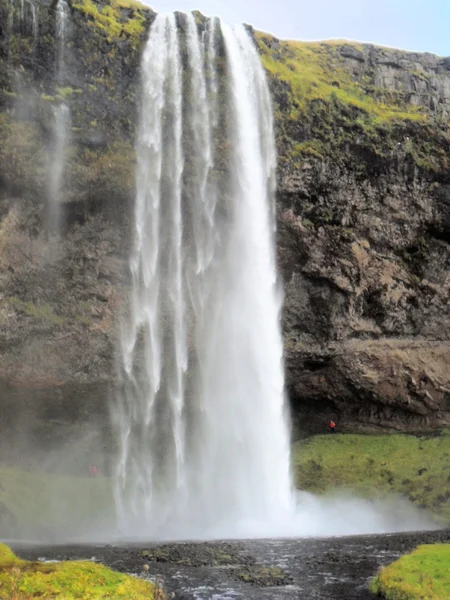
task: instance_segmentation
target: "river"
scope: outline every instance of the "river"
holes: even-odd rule
[[[20,557],[33,560],[95,559],[118,571],[156,577],[175,600],[288,600],[292,599],[313,600],[367,600],[375,598],[368,590],[368,582],[380,566],[385,565],[422,543],[450,542],[450,529],[439,531],[312,539],[277,539],[216,542],[131,545],[62,545],[42,546],[20,543],[10,544]]]

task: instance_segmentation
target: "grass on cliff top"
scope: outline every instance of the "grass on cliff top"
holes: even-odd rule
[[[410,554],[402,557],[392,564],[382,569],[378,575],[371,583],[370,588],[373,593],[383,596],[388,600],[447,600],[450,596],[450,544],[437,544],[420,546]]]
[[[386,435],[366,435],[342,434],[318,436],[305,441],[295,442],[293,450],[293,465],[297,487],[315,493],[323,494],[338,489],[352,490],[362,497],[379,498],[392,494],[401,494],[446,522],[450,522],[450,430],[434,436],[419,436],[398,434]]]
[[[36,598],[75,600],[93,600],[111,598],[118,600],[150,600],[163,599],[165,595],[151,583],[128,575],[117,573],[101,565],[83,561],[52,563],[29,562],[17,558],[7,546],[0,544],[0,600],[30,600]]]
[[[89,18],[89,23],[105,35],[109,41],[120,38],[128,39],[134,48],[139,44],[141,34],[145,31],[145,19],[144,12],[149,9],[136,0],[108,0],[104,7],[91,0],[78,0],[73,4],[73,8],[79,11]],[[131,17],[123,19],[122,9],[132,9]]]
[[[343,42],[319,42],[277,41],[277,49],[269,48],[265,40],[274,41],[271,35],[256,31],[263,64],[268,72],[290,85],[296,103],[300,111],[309,101],[316,99],[329,100],[335,97],[342,102],[370,114],[376,122],[382,123],[387,121],[408,119],[417,121],[427,119],[416,107],[404,102],[399,94],[391,93],[391,102],[377,100],[373,95],[368,93],[360,83],[352,80],[350,72],[344,69],[339,49]],[[358,49],[358,44],[352,45]],[[292,117],[298,116],[292,113]]]

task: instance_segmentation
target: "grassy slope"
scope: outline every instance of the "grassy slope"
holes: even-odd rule
[[[382,595],[389,600],[445,600],[450,598],[450,544],[438,544],[430,546],[419,546],[414,552],[401,558],[388,567],[383,568],[379,574],[371,583],[371,589],[374,593]]]
[[[337,488],[350,489],[365,497],[381,497],[388,494],[402,494],[418,505],[428,509],[432,513],[450,522],[450,431],[433,437],[404,435],[363,435],[343,434],[318,436],[294,445],[293,458],[296,483],[299,488],[318,493],[325,493]]]
[[[162,600],[165,596],[150,583],[134,577],[114,572],[101,565],[88,562],[36,563],[21,560],[15,557],[9,548],[0,543],[0,599],[19,600],[30,600],[36,598],[75,600],[95,600],[105,598],[113,598],[117,600]]]

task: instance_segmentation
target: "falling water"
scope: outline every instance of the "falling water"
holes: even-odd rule
[[[137,153],[138,158],[134,242],[130,260],[132,283],[129,321],[123,329],[121,350],[123,387],[114,412],[120,432],[120,457],[117,473],[116,497],[119,529],[126,536],[192,537],[245,535],[285,516],[293,508],[289,464],[289,429],[285,411],[281,336],[279,322],[281,301],[276,272],[274,242],[275,151],[271,103],[266,78],[252,41],[243,27],[233,30],[216,20],[210,20],[202,37],[192,14],[185,16],[159,15],[154,22],[142,61],[142,91]]]
[[[12,36],[15,22],[19,24],[22,31],[29,30],[29,23],[31,18],[31,32],[35,45],[38,37],[38,29],[39,25],[38,18],[38,6],[36,0],[19,0],[19,5],[17,9],[16,6],[17,0],[9,0],[8,16],[7,21],[7,34],[9,39]]]
[[[48,231],[51,236],[58,236],[61,224],[60,221],[61,217],[60,210],[61,196],[64,173],[65,160],[68,142],[68,132],[70,128],[70,111],[66,104],[61,103],[53,107],[53,125],[52,146],[50,156],[50,162],[48,172]]]
[[[64,174],[71,122],[70,109],[63,101],[53,107],[53,126],[52,145],[49,158],[48,181],[48,213],[47,224],[49,237],[58,238],[61,226],[61,205]],[[69,23],[69,7],[65,0],[58,0],[56,8],[56,83],[62,85],[64,81],[66,66],[65,56]]]
[[[56,8],[56,29],[57,51],[57,74],[58,82],[61,83],[65,74],[65,59],[67,38],[69,22],[69,6],[65,0],[58,0]]]

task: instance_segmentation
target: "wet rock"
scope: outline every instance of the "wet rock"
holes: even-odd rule
[[[244,582],[252,586],[259,588],[274,587],[290,585],[294,582],[294,578],[278,567],[272,567],[255,565],[244,569],[234,569],[229,571],[231,577]]]
[[[222,543],[207,543],[199,544],[179,543],[177,544],[168,544],[160,545],[140,551],[139,556],[150,562],[157,562],[194,567],[209,566],[242,565],[253,564],[253,559],[247,555],[238,553],[239,547],[234,544]]]

